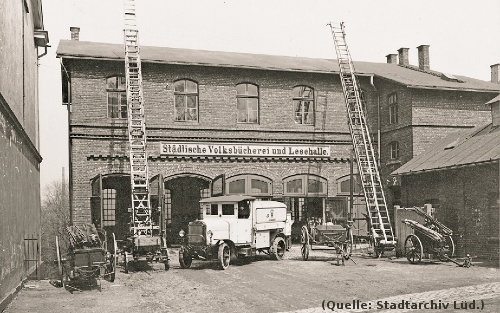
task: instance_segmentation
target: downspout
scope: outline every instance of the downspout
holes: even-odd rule
[[[61,56],[60,63],[61,67],[64,73],[67,77],[68,83],[68,98],[67,109],[68,115],[67,119],[68,131],[68,200],[69,208],[68,206],[69,212],[69,225],[73,225],[74,220],[73,213],[73,183],[72,179],[73,175],[72,162],[72,157],[71,150],[72,152],[71,129],[70,125],[71,119],[70,117],[71,113],[71,84],[70,77],[63,62],[63,58]]]
[[[374,84],[374,75],[370,75],[370,84],[377,93],[377,159],[378,167],[380,167],[381,144],[380,139],[381,141],[381,132],[380,113],[380,96],[377,89]]]

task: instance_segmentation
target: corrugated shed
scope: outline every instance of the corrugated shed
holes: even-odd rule
[[[231,67],[270,70],[327,73],[338,73],[338,65],[337,60],[299,57],[227,52],[188,49],[146,46],[141,46],[141,58],[143,62],[155,62],[169,64],[176,64],[223,67]],[[422,88],[460,90],[491,91],[500,92],[500,84],[454,75],[459,81],[451,81],[441,78],[439,71],[424,72],[413,66],[406,67],[393,64],[354,61],[357,75],[373,75],[399,83],[412,88]],[[116,44],[69,40],[61,40],[57,50],[57,57],[65,58],[124,60],[124,45]]]
[[[392,175],[407,175],[421,172],[447,169],[457,167],[490,162],[497,162],[500,158],[500,127],[492,127],[492,123],[487,125],[478,127],[472,130],[461,131],[450,135],[429,148],[423,153],[414,158],[392,173]]]

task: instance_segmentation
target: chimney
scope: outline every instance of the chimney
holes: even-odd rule
[[[429,52],[429,45],[421,45],[417,47],[418,51],[418,55],[419,69],[423,71],[430,71]]]
[[[490,66],[491,70],[491,82],[494,83],[500,84],[500,64],[498,63]]]
[[[408,66],[409,64],[409,59],[408,54],[409,48],[400,48],[398,51],[399,65],[403,65]]]
[[[78,27],[70,27],[71,36],[71,40],[79,41],[79,36],[80,28]]]
[[[387,55],[386,56],[388,65],[389,64],[397,64],[397,56],[399,55],[395,54],[389,54]]]

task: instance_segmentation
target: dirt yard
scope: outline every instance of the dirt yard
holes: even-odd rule
[[[283,261],[272,261],[265,254],[252,260],[233,262],[226,271],[217,270],[213,262],[195,261],[190,269],[179,269],[177,249],[171,249],[171,269],[165,272],[162,264],[138,264],[137,268],[126,275],[120,265],[115,282],[101,281],[101,286],[93,286],[81,291],[75,291],[70,288],[55,288],[49,280],[29,281],[7,309],[5,313],[44,312],[65,312],[78,313],[101,312],[297,312],[305,313],[334,311],[343,312],[405,312],[410,310],[397,310],[386,307],[379,308],[376,304],[378,300],[389,304],[403,301],[442,304],[441,309],[425,309],[426,312],[466,312],[459,305],[482,307],[482,312],[500,312],[500,269],[486,266],[482,263],[477,263],[470,268],[459,267],[452,263],[431,262],[427,260],[417,265],[409,264],[406,259],[397,259],[389,253],[381,259],[376,259],[358,251],[353,257],[356,264],[349,259],[344,266],[338,266],[334,255],[321,251],[312,251],[308,262],[301,259],[299,246],[294,246]],[[332,306],[358,301],[371,304],[370,309],[342,310]]]

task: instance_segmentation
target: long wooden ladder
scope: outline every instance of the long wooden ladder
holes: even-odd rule
[[[128,111],[127,117],[128,121],[129,154],[131,181],[132,209],[132,223],[130,227],[130,234],[135,237],[140,236],[153,236],[153,229],[159,227],[153,225],[151,215],[150,198],[148,182],[148,170],[146,144],[146,133],[144,109],[141,66],[138,39],[138,31],[136,23],[135,4],[134,0],[125,0],[125,27],[124,31],[125,47],[125,61],[126,87]]]
[[[361,180],[371,227],[371,234],[374,239],[375,244],[375,248],[381,252],[385,249],[389,249],[394,247],[396,243],[389,216],[386,201],[371,139],[362,104],[354,67],[345,38],[345,32],[343,21],[338,27],[328,24],[330,26],[335,45],[340,71],[340,78],[347,110],[349,127],[353,144],[356,159]]]

